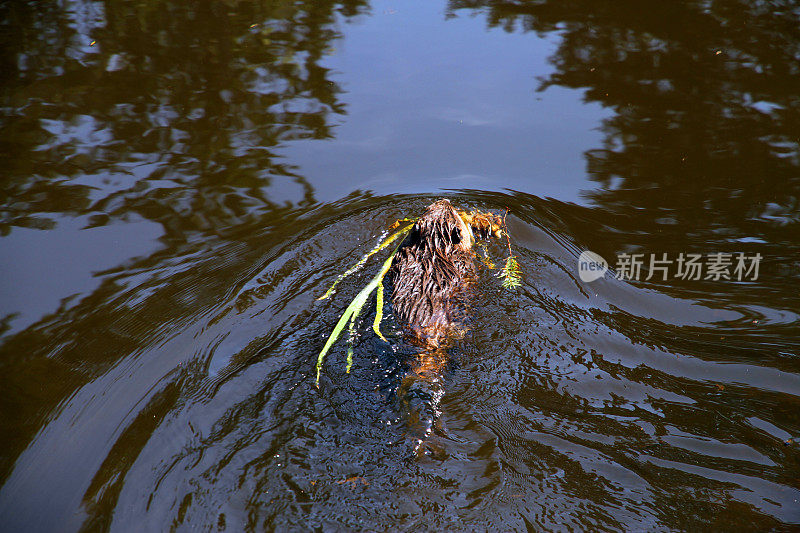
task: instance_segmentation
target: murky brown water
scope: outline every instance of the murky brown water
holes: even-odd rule
[[[792,530],[800,526],[800,5],[795,2],[358,2],[94,2],[75,0],[50,5],[18,1],[1,6],[2,63],[0,256],[0,529],[6,531],[217,529],[621,531]],[[395,218],[416,214],[441,195],[460,206],[509,212],[509,226],[525,279],[517,291],[503,290],[493,271],[484,270],[467,337],[454,348],[441,409],[440,456],[413,458],[395,393],[402,372],[400,332],[388,316],[389,346],[371,333],[372,304],[359,328],[353,373],[346,375],[344,341],[328,354],[319,391],[314,386],[315,357],[348,302],[379,267],[380,259],[344,282],[333,301],[315,301],[335,277],[380,239]],[[648,269],[649,257],[731,253],[730,279],[681,279]],[[587,249],[602,255],[613,268],[597,281],[582,281],[577,258]],[[616,279],[618,256],[644,253],[641,279]],[[734,275],[738,253],[761,256],[758,277]],[[497,262],[505,259],[504,242],[488,247]]]

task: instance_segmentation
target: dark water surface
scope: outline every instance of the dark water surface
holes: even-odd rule
[[[2,94],[0,154],[0,531],[219,529],[242,530],[786,531],[800,528],[800,4],[796,2],[552,2],[279,2],[78,1],[11,2],[0,5]],[[316,301],[334,279],[381,238],[395,219],[417,214],[442,195],[460,207],[505,212],[523,275],[522,287],[505,291],[492,270],[483,269],[467,336],[452,348],[435,456],[413,457],[401,408],[393,398],[401,375],[402,335],[387,306],[387,345],[368,328],[376,308],[371,302],[359,327],[353,372],[345,374],[345,342],[337,342],[326,361],[319,390],[314,387],[315,357],[350,299],[379,270],[380,258],[343,282],[333,300]],[[758,279],[662,279],[618,279],[613,269],[592,283],[579,278],[578,255],[591,249],[616,266],[618,254],[761,254]],[[508,252],[496,241],[487,250],[499,264]]]

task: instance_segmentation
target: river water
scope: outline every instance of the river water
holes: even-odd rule
[[[1,7],[2,69],[0,228],[0,530],[7,531],[257,530],[790,531],[800,526],[800,7],[796,2],[681,2],[328,1],[130,2],[66,0],[50,4],[19,1]],[[342,282],[332,299],[317,301],[334,279],[385,236],[396,219],[416,216],[440,196],[463,208],[505,213],[522,286],[504,290],[495,269],[483,266],[465,337],[451,348],[434,454],[415,456],[395,393],[403,371],[404,340],[387,304],[383,343],[370,329],[375,303],[356,324],[353,370],[345,373],[346,341],[335,343],[314,386],[316,356],[350,300],[378,272],[385,253]],[[485,251],[499,266],[509,253],[507,242],[488,242]],[[590,250],[609,263],[603,275],[578,257]]]

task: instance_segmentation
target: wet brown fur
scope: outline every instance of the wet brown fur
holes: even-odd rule
[[[463,332],[462,321],[469,291],[476,278],[476,267],[472,250],[473,238],[472,232],[447,199],[432,203],[417,222],[393,261],[392,269],[394,281],[392,299],[395,314],[404,325],[410,341],[423,349],[411,366],[413,373],[426,380],[437,379],[441,374],[447,361],[444,349],[448,343]]]

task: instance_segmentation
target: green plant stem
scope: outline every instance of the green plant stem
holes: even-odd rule
[[[387,238],[366,254],[354,265],[338,277],[327,291],[320,297],[316,300],[323,300],[327,298],[333,293],[335,288],[344,278],[357,271],[362,267],[371,256],[383,249],[397,239],[405,235],[411,228],[414,224],[411,224],[396,232]]]
[[[399,247],[399,245],[384,262],[380,271],[359,293],[352,301],[343,314],[337,323],[333,331],[318,356],[316,367],[316,383],[318,388],[321,369],[325,356],[333,344],[338,339],[348,320],[351,320],[351,330],[352,332],[353,323],[370,295],[382,282],[384,277],[390,268],[394,257]],[[352,361],[352,353],[348,353],[348,366],[347,371],[349,372]]]
[[[373,330],[384,342],[388,342],[386,338],[383,335],[380,330],[380,324],[382,320],[383,314],[384,292],[383,285],[382,283],[377,286],[376,303],[376,312],[373,324]]]

